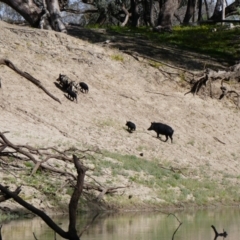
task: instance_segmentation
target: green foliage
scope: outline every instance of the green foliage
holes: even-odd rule
[[[7,213],[3,211],[3,213],[0,209],[0,223],[5,222],[3,221],[8,221],[19,218],[20,216],[20,215],[12,213],[8,212],[10,213]]]
[[[177,26],[173,28],[173,32],[171,34],[167,33],[160,34],[152,31],[146,27],[134,28],[113,26],[108,30],[111,32],[118,33],[130,36],[134,36],[143,38],[154,41],[158,45],[172,45],[181,49],[189,50],[194,51],[198,53],[206,54],[212,57],[218,58],[218,60],[226,61],[230,64],[234,63],[239,57],[239,47],[240,41],[239,37],[240,29],[236,28],[235,29],[227,30],[221,26],[203,25],[199,26]],[[213,27],[217,29],[217,31],[213,31]]]
[[[61,185],[61,182],[56,179],[52,180],[50,176],[46,173],[41,171],[37,171],[33,176],[22,176],[23,180],[25,181],[26,185],[31,186],[41,191],[45,194],[52,197],[51,198],[53,201],[54,199],[55,194],[56,196],[57,189],[58,191]]]
[[[24,165],[29,168],[31,168],[35,165],[31,162],[24,162]]]
[[[111,55],[111,59],[116,61],[120,61],[123,62],[124,60],[123,56],[119,54],[115,54],[117,55]]]
[[[111,169],[112,173],[112,176],[117,178],[120,175],[126,176],[130,182],[155,189],[161,199],[165,201],[166,204],[175,204],[179,203],[192,202],[198,205],[204,205],[218,201],[228,202],[235,201],[240,198],[239,190],[228,181],[225,176],[220,184],[208,177],[203,169],[199,172],[204,175],[196,181],[196,178],[186,177],[179,173],[171,171],[167,162],[161,161],[161,167],[164,162],[165,169],[160,167],[159,160],[148,160],[143,158],[139,158],[133,155],[126,155],[104,151],[103,155],[107,158],[98,162],[98,167],[99,171],[106,169]],[[107,182],[112,183],[114,179],[109,179]]]

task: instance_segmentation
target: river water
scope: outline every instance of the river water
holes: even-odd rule
[[[81,240],[171,240],[176,229],[179,225],[178,219],[182,224],[174,236],[174,240],[213,240],[215,235],[211,227],[211,224],[215,226],[219,232],[226,230],[228,234],[227,239],[230,240],[236,240],[240,239],[240,208],[225,208],[221,209],[212,209],[193,211],[179,211],[174,213],[174,215],[170,215],[159,212],[139,212],[117,213],[106,213],[100,214],[89,228],[88,230],[83,233]],[[2,232],[3,240],[34,240],[33,232],[34,232],[38,240],[54,240],[54,233],[42,220],[37,217],[33,219],[15,220],[10,222],[2,223]],[[90,214],[80,214],[78,217],[78,230],[80,231],[91,221],[95,214],[96,213]],[[68,221],[67,216],[56,216],[52,218],[65,230],[68,228]],[[57,239],[63,239],[57,235]]]

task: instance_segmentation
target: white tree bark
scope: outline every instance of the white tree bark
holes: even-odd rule
[[[65,32],[66,32],[66,28],[64,24],[61,19],[59,4],[58,0],[46,0],[47,11],[48,9],[50,16],[51,27],[56,31]]]
[[[53,30],[62,32],[66,32],[66,28],[63,22],[62,22],[58,0],[43,0],[43,9],[35,4],[33,0],[0,0],[0,2],[2,2],[6,4],[12,8],[20,14],[31,26],[36,27],[49,29],[53,29]]]

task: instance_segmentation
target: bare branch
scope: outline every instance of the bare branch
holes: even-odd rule
[[[0,202],[6,201],[7,200],[11,198],[10,196],[4,194],[3,196],[0,196]],[[21,187],[17,187],[15,191],[13,193],[17,195],[21,192]]]
[[[203,85],[207,86],[206,85],[207,80],[208,82],[208,76],[206,73],[205,75],[195,82],[191,89],[191,90],[184,94],[185,95],[189,94],[187,93],[192,93],[194,95],[200,90]]]
[[[215,140],[225,145],[227,143],[222,142],[222,141],[215,137],[213,137]]]
[[[122,5],[122,9],[126,16],[125,17],[124,23],[123,21],[121,24],[121,26],[125,26],[128,22],[130,15],[131,17],[131,13],[129,13],[129,12],[126,8],[124,4]]]
[[[40,81],[36,79],[26,72],[23,72],[15,66],[12,62],[7,59],[0,59],[0,65],[5,65],[7,66],[22,76],[30,81],[41,89],[49,96],[56,101],[60,103],[61,103],[59,99],[54,96],[42,85]]]

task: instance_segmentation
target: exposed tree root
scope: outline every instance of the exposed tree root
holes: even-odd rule
[[[210,69],[206,69],[203,76],[202,76],[196,80],[193,78],[190,82],[191,87],[190,91],[187,92],[183,95],[187,95],[188,93],[192,93],[193,95],[198,94],[200,94],[200,90],[202,90],[202,94],[205,90],[205,96],[206,94],[212,98],[216,98],[220,100],[221,100],[225,97],[232,101],[238,108],[240,104],[240,88],[239,84],[240,80],[240,64],[237,64],[229,68],[224,71],[223,70],[219,71],[214,71]],[[227,88],[226,84],[230,84]]]
[[[206,83],[208,80],[208,75],[206,75],[202,77],[195,82],[191,89],[191,90],[184,94],[185,95],[189,94],[187,93],[192,93],[194,95],[199,92],[199,91],[204,84],[206,87]]]

